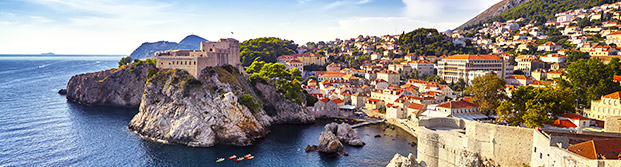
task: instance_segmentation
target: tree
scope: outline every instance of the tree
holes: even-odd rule
[[[492,73],[486,75],[474,78],[471,85],[467,87],[464,93],[468,94],[473,96],[473,99],[476,104],[479,105],[479,109],[486,114],[488,114],[494,110],[497,109],[500,104],[501,100],[505,99],[507,98],[505,90],[505,86],[506,82],[501,78]]]
[[[132,63],[132,58],[129,56],[122,58],[118,63],[119,67],[123,66],[124,65],[128,65]]]
[[[567,61],[566,59],[567,64],[570,64],[577,61],[584,59],[588,59],[590,58],[589,53],[585,52],[573,51],[574,52],[569,52],[567,56]]]
[[[621,75],[621,63],[619,58],[615,57],[616,58],[612,58],[610,62],[609,61],[608,65],[613,72],[614,70],[614,75]]]
[[[285,40],[278,38],[272,37],[267,38],[262,38],[252,39],[245,41],[240,44],[240,60],[243,66],[248,66],[252,64],[257,58],[261,58],[258,60],[264,61],[268,63],[272,63],[277,61],[277,57],[283,55],[292,54],[296,52],[298,46],[293,41],[289,40]]]
[[[621,90],[620,84],[613,82],[614,71],[611,67],[604,64],[598,59],[590,59],[588,60],[580,60],[577,62],[571,64],[568,68],[567,80],[566,84],[561,84],[567,87],[571,88],[576,95],[579,104],[585,104],[585,106],[589,107],[592,100],[598,100],[601,96]]]
[[[538,89],[528,86],[522,86],[512,92],[512,97],[501,104],[496,110],[500,120],[505,120],[511,125],[519,125],[523,123],[531,127],[536,126],[541,127],[546,123],[551,123],[559,115],[566,113],[571,113],[575,112],[575,94],[570,89],[557,86],[551,87],[553,86]]]

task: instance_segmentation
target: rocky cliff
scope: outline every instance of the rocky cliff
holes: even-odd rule
[[[161,52],[169,50],[183,49],[194,50],[200,50],[200,42],[208,40],[201,37],[194,35],[189,35],[179,42],[180,43],[166,41],[150,42],[144,42],[136,49],[129,55],[133,59],[141,59],[154,58],[156,52]]]
[[[135,108],[139,107],[148,73],[150,69],[155,68],[154,65],[141,64],[143,65],[132,65],[122,68],[114,69],[91,73],[81,74],[72,77],[67,84],[66,94],[66,98],[70,101],[83,104],[91,105]]]
[[[179,70],[160,71],[147,82],[138,114],[130,122],[129,129],[148,139],[162,142],[184,144],[189,146],[208,147],[217,144],[249,145],[252,141],[265,135],[269,132],[268,127],[273,123],[309,123],[314,121],[314,117],[300,106],[282,99],[282,95],[278,94],[273,86],[267,85],[252,86],[245,76],[239,74],[235,68],[219,67],[217,68],[207,68],[203,70],[199,79],[195,79],[185,71]],[[246,94],[251,96],[253,105],[249,106],[240,103],[238,98]],[[271,106],[269,114],[261,107],[252,107],[256,106]]]
[[[507,11],[512,8],[513,8],[518,6],[530,0],[501,0],[503,1],[497,3],[484,11],[468,21],[457,28],[458,29],[462,29],[466,27],[487,21],[489,19],[499,15],[503,12]]]
[[[406,157],[401,155],[397,153],[386,167],[413,167],[426,166],[424,165],[419,165],[417,161],[416,162],[416,157],[412,154],[411,153]]]

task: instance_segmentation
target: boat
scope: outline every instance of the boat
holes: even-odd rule
[[[244,156],[246,158],[252,156],[251,154],[248,154]]]
[[[239,158],[235,161],[241,161],[245,159],[243,156],[242,158]]]
[[[238,157],[235,155],[228,157],[229,161],[231,159],[234,159]]]
[[[225,160],[225,158],[219,158],[215,161],[217,162],[221,162]]]
[[[249,160],[254,158],[254,156],[250,156],[245,158],[247,159],[245,160]]]

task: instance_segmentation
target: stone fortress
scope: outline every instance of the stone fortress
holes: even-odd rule
[[[583,167],[598,167],[621,166],[621,162],[614,157],[607,160],[586,158],[567,150],[570,145],[594,139],[616,139],[621,138],[621,133],[587,132],[589,131],[571,132],[563,130],[538,130],[529,128],[506,126],[452,118],[430,118],[418,121],[416,131],[418,135],[417,160],[424,166],[483,166],[483,161],[490,160],[492,164],[503,166],[520,166],[524,165],[554,167],[560,166]]]
[[[207,67],[214,67],[226,65],[231,65],[241,70],[242,68],[240,61],[240,46],[238,40],[231,38],[222,38],[218,42],[212,41],[207,41],[201,42],[200,50],[172,50],[156,54],[156,67],[159,69],[182,69],[186,71],[196,78],[198,78],[202,70]]]

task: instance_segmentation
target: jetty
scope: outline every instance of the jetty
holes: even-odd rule
[[[354,128],[356,128],[368,125],[382,123],[380,122],[385,122],[382,120],[366,120],[362,119],[360,120],[356,120],[360,122],[360,123],[352,125],[351,127]]]

